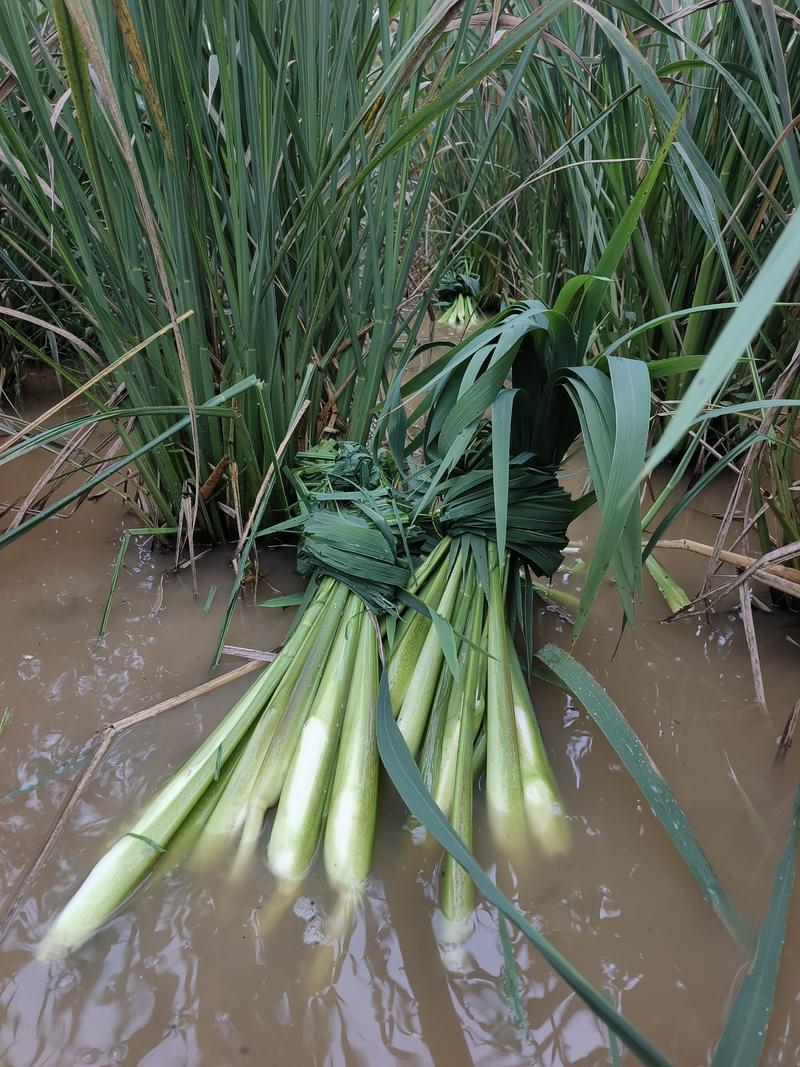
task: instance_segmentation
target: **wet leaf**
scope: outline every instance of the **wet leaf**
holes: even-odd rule
[[[202,611],[202,615],[204,616],[208,615],[213,603],[217,590],[217,586],[212,584],[209,588],[208,592]]]
[[[529,1020],[523,997],[522,985],[513,951],[513,948],[507,927],[507,920],[501,915],[497,915],[497,921],[504,962],[502,976],[503,991],[509,1006],[516,1027],[526,1038],[529,1033]]]
[[[148,845],[154,851],[158,853],[162,853],[166,852],[166,848],[148,836],[133,832],[128,832],[125,836],[131,837],[141,841]]]
[[[584,667],[565,651],[553,645],[548,645],[536,652],[538,659],[547,666],[576,698],[602,731],[673,842],[697,883],[703,895],[728,930],[738,943],[749,946],[752,940],[748,927],[723,887],[695,835],[682,808],[650,756],[615,703]]]
[[[304,593],[299,593],[295,594],[289,594],[270,598],[258,604],[259,607],[277,608],[298,607],[302,602],[304,598]]]
[[[769,909],[759,932],[754,959],[731,1008],[712,1061],[712,1067],[756,1067],[760,1062],[769,1021],[773,1008],[774,996],[795,874],[797,845],[800,834],[800,790],[798,790],[790,835],[777,865]]]
[[[619,594],[627,620],[633,623],[633,604],[641,587],[641,530],[638,492],[632,491],[645,460],[650,408],[650,380],[645,365],[638,361],[612,357],[608,360],[610,377],[591,367],[576,369],[570,372],[567,387],[578,411],[589,465],[601,515],[600,527],[587,575],[573,634],[578,637],[605,573],[612,565]]]

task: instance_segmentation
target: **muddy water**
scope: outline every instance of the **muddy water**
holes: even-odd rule
[[[9,1067],[134,1064],[150,1067],[244,1064],[341,1065],[609,1065],[608,1035],[522,939],[514,941],[528,1027],[516,1020],[500,981],[503,963],[494,916],[482,906],[458,970],[444,968],[435,940],[438,852],[419,842],[384,785],[373,879],[337,954],[318,943],[325,916],[337,907],[320,871],[311,872],[300,899],[276,905],[275,886],[259,863],[241,884],[231,887],[222,873],[199,876],[180,868],[155,876],[90,944],[66,963],[41,964],[32,955],[44,926],[128,818],[207,733],[247,684],[244,679],[146,722],[116,739],[0,946],[0,1062]],[[130,518],[109,496],[67,519],[50,522],[1,552],[0,707],[10,708],[0,767],[0,890],[6,900],[39,850],[82,765],[92,733],[100,726],[205,681],[231,571],[223,548],[200,560],[198,600],[186,573],[160,581],[170,559],[132,544],[104,640],[95,637],[120,536]],[[518,901],[555,945],[619,1006],[676,1065],[706,1064],[745,961],[700,896],[677,854],[589,717],[567,697],[539,686],[534,695],[546,744],[572,821],[574,845],[568,860],[543,864],[533,855],[517,886]],[[734,613],[662,626],[665,608],[648,581],[640,625],[620,640],[613,590],[608,588],[575,652],[618,702],[676,793],[725,885],[753,925],[764,913],[777,855],[785,840],[798,764],[795,752],[777,772],[771,767],[777,737],[800,689],[797,619],[774,616],[757,620],[770,713],[755,706],[742,631]],[[792,915],[765,1063],[800,1064],[800,926]],[[230,641],[252,647],[273,648],[288,620],[246,601],[238,609]],[[673,534],[710,540],[719,502],[707,497]],[[300,586],[287,555],[268,553],[261,560],[270,586],[285,592]],[[568,643],[568,626],[556,610],[540,608],[539,639]],[[661,557],[690,589],[699,583],[702,560]],[[478,823],[475,850],[488,867],[494,860],[483,826]],[[212,584],[219,590],[207,616],[201,610]],[[580,573],[560,579],[574,592],[580,589]],[[585,545],[592,530],[571,531]]]

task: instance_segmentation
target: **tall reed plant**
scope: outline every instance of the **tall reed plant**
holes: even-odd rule
[[[732,303],[738,302],[798,204],[800,187],[800,128],[795,117],[800,105],[800,58],[795,44],[800,22],[790,13],[771,4],[730,3],[685,9],[667,3],[658,17],[636,4],[614,11],[577,3],[557,16],[537,45],[538,61],[530,64],[504,117],[472,199],[461,216],[454,251],[472,257],[488,296],[535,297],[549,303],[568,279],[592,270],[678,110],[683,113],[678,146],[636,229],[612,291],[599,334],[606,343],[639,327],[627,340],[627,349],[645,359],[707,352],[722,329]],[[500,70],[459,104],[438,155],[430,236],[432,248],[440,247],[460,210],[461,196],[469,181],[468,161],[508,91],[509,72]],[[791,353],[791,331],[797,312],[780,306],[764,323],[750,355],[731,382],[731,397],[770,388]],[[515,0],[500,17],[499,28],[510,27],[530,10],[529,0]],[[664,399],[677,400],[691,379],[688,374],[670,379]],[[797,279],[784,296],[784,303],[799,299]]]
[[[92,339],[77,351],[93,373],[188,310],[194,313],[125,365],[91,395],[100,408],[120,382],[136,410],[184,403],[191,422],[170,445],[142,454],[138,461],[149,513],[174,526],[193,491],[198,526],[214,540],[241,531],[255,505],[265,505],[264,476],[309,401],[301,435],[307,442],[342,430],[364,442],[397,336],[413,334],[404,306],[407,278],[427,209],[435,154],[454,99],[538,33],[565,0],[550,0],[515,32],[477,53],[453,2],[362,5],[357,2],[170,0],[155,5],[144,0],[50,0],[37,4],[0,0],[0,34],[6,76],[0,118],[2,237],[23,233],[31,280],[52,269],[70,298],[70,310]],[[262,384],[238,398],[239,417],[222,425],[196,416],[196,406],[253,373]],[[164,416],[140,414],[130,435],[130,446],[157,438],[165,427]],[[444,33],[450,36],[447,56],[434,72],[429,56]],[[69,347],[76,327],[65,325],[57,335]],[[19,328],[18,318],[5,316],[8,330]]]

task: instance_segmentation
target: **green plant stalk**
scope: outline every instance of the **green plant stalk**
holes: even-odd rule
[[[472,755],[473,751],[472,709],[467,699],[462,699],[454,788],[452,796],[452,826],[468,849],[472,848],[473,797]],[[460,926],[462,933],[466,933],[465,927],[474,909],[475,897],[474,883],[470,877],[450,854],[446,853],[444,860],[441,896],[441,908],[446,919],[457,931]]]
[[[673,579],[662,565],[650,553],[645,560],[645,564],[655,584],[663,598],[671,614],[674,614],[690,604],[690,599],[684,589]]]
[[[473,765],[477,724],[483,719],[483,713],[478,714],[478,706],[483,704],[487,661],[485,644],[480,644],[484,628],[483,612],[484,594],[479,584],[474,590],[470,606],[469,644],[464,642],[468,650],[462,672],[463,684],[458,720],[458,737],[454,740],[456,747],[453,782],[447,801],[453,812],[452,826],[470,850],[472,846],[473,791],[475,776]],[[450,854],[446,853],[444,861],[441,903],[442,911],[448,923],[448,936],[461,941],[468,931],[468,921],[474,908],[475,896],[474,884],[471,878]],[[441,779],[448,775],[442,765]],[[441,808],[441,802],[434,796]]]
[[[713,301],[715,288],[722,270],[720,262],[715,249],[708,243],[703,251],[698,279],[693,298],[693,306],[703,306]],[[687,355],[708,351],[705,338],[709,318],[707,314],[690,315],[684,337],[683,350]],[[683,374],[674,379],[675,393],[668,398],[677,400],[681,399],[687,388],[690,375]]]
[[[273,691],[266,695],[262,712],[250,736],[247,746],[238,761],[230,779],[203,831],[197,845],[195,861],[201,865],[206,865],[217,858],[220,850],[243,825],[254,780],[263,763],[264,757],[283,713],[303,671],[309,652],[314,646],[324,621],[331,609],[334,587],[334,579],[326,578],[319,587],[290,636],[279,657],[282,670]]]
[[[484,768],[486,760],[487,742],[487,735],[485,729],[480,732],[475,741],[472,757],[472,768],[473,780],[477,780],[480,776]]]
[[[420,653],[414,664],[397,719],[398,725],[412,754],[416,756],[431,710],[439,673],[444,655],[438,634],[434,626],[430,625]],[[462,569],[457,560],[452,567],[438,609],[440,615],[447,621],[451,621],[462,575]]]
[[[396,671],[405,659],[408,650],[403,642],[410,640],[413,646],[418,641],[420,650],[431,619],[426,615],[422,615],[409,605],[405,605],[393,635],[389,660],[391,672],[393,659],[397,661]],[[437,607],[447,578],[446,560],[437,559],[437,569],[432,573],[428,572],[423,580],[411,581],[405,589],[435,611]],[[405,637],[414,620],[419,620],[411,635]],[[402,677],[394,683],[398,686],[402,685]],[[402,691],[398,696],[402,699]]]
[[[45,960],[62,958],[81,947],[137,887],[153,866],[177,830],[207,789],[219,767],[224,765],[252,724],[273,688],[275,674],[279,675],[281,661],[289,658],[281,653],[184,764],[148,803],[129,831],[116,842],[95,865],[78,890],[52,923],[36,953]]]
[[[432,792],[435,801],[445,815],[449,816],[453,802],[461,726],[462,709],[466,701],[466,680],[463,673],[466,661],[466,655],[458,660],[462,673],[461,679],[452,682],[446,709],[439,762]],[[447,665],[443,664],[441,670],[448,671]]]
[[[435,801],[445,815],[449,814],[453,802],[460,748],[459,738],[462,730],[462,720],[466,709],[470,717],[470,746],[483,716],[482,695],[479,691],[480,661],[485,659],[485,646],[480,645],[483,628],[483,608],[485,597],[483,591],[473,579],[467,615],[469,626],[468,640],[462,641],[459,655],[460,679],[453,682],[448,703],[439,763],[432,793]],[[466,620],[458,628],[463,631],[466,627]],[[442,671],[447,669],[443,664]]]
[[[451,540],[450,536],[445,536],[439,541],[434,549],[428,553],[414,571],[406,587],[408,592],[417,595],[422,587],[429,579],[444,560],[450,548]]]
[[[357,649],[345,714],[325,830],[323,853],[327,876],[336,887],[360,888],[368,876],[372,852],[376,816],[379,761],[376,739],[375,709],[378,685],[378,647],[374,624],[368,613],[364,612],[360,620]]]
[[[220,770],[218,776],[211,783],[170,840],[167,850],[158,860],[154,871],[155,875],[166,873],[186,860],[191,854],[214,809],[232,776],[240,758],[255,727],[251,727],[250,733],[241,740],[235,751]]]
[[[420,771],[427,788],[433,793],[442,753],[444,731],[447,718],[447,711],[451,689],[454,683],[453,674],[444,663],[440,669],[432,708],[419,761]]]
[[[496,545],[489,541],[489,580],[487,698],[486,706],[487,734],[486,795],[489,826],[496,843],[512,861],[522,853],[526,839],[525,814],[510,667],[500,565]]]
[[[510,632],[507,636],[509,651],[515,722],[517,735],[525,812],[530,833],[548,856],[565,854],[570,849],[570,829],[542,740],[530,695],[519,660],[513,649]]]
[[[479,731],[483,733],[485,743],[485,716],[487,704],[488,654],[488,636],[489,622],[486,616],[486,604],[483,605],[484,617],[483,628],[481,633],[480,644],[483,654],[478,660],[476,665],[477,675],[475,702],[475,716],[473,726],[473,738],[477,738]]]
[[[390,692],[393,709],[397,715],[400,712],[427,640],[431,634],[435,635],[430,617],[426,614],[409,609],[412,613],[410,620],[400,636],[389,657],[388,669]],[[446,566],[441,566],[430,582],[426,603],[433,610],[439,610],[448,580],[448,572]]]
[[[208,821],[198,842],[193,861],[198,868],[209,867],[219,860],[221,851],[242,827],[246,816],[249,797],[255,775],[258,771],[285,708],[287,699],[286,687],[282,685],[271,698],[255,725],[247,747],[242,755],[226,788]]]
[[[363,605],[357,596],[351,592],[346,603],[335,639],[331,648],[311,711],[305,721],[284,780],[267,848],[268,865],[277,878],[288,882],[300,880],[310,866],[318,844],[326,798],[335,764],[348,690],[359,683],[352,675],[354,656],[358,642],[358,616],[366,614]]]
[[[248,800],[241,838],[233,868],[234,875],[241,873],[254,852],[266,813],[279,799],[303,726],[313,707],[329,655],[339,627],[349,591],[342,583],[337,583],[315,641],[303,661],[302,668],[276,729],[269,742]]]
[[[568,610],[575,612],[579,608],[580,602],[579,598],[573,594],[559,587],[538,579],[529,579],[528,579],[532,587],[542,598]]]

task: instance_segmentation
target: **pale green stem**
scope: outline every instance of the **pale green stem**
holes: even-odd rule
[[[310,651],[314,646],[325,618],[336,607],[332,603],[333,579],[326,579],[308,605],[282,652],[282,677],[270,696],[231,777],[198,842],[195,861],[201,865],[206,865],[218,857],[220,848],[243,826],[254,781],[260,769],[281,717],[304,669]]]
[[[472,758],[472,767],[473,779],[477,780],[482,772],[485,764],[486,758],[487,740],[486,731],[482,730],[476,738]]]
[[[415,596],[443,561],[451,545],[451,538],[447,536],[440,540],[436,547],[431,551],[419,565],[414,572],[406,587],[407,591]]]
[[[487,684],[487,750],[486,791],[489,825],[496,843],[513,862],[523,853],[526,839],[525,815],[510,669],[501,574],[496,544],[489,542],[489,606]]]
[[[662,565],[651,554],[646,557],[645,564],[669,610],[672,615],[690,604],[690,599],[684,589],[673,579]]]
[[[241,873],[254,852],[267,810],[277,803],[304,724],[312,709],[332,644],[341,623],[342,615],[349,592],[346,586],[338,582],[315,640],[304,659],[301,672],[266,751],[249,799],[240,843],[233,869],[234,874]]]
[[[511,644],[511,635],[508,634],[512,686],[525,812],[530,833],[547,855],[565,854],[570,848],[570,829],[539,730],[529,690],[524,678],[519,660]]]
[[[276,658],[184,764],[148,803],[129,831],[116,842],[93,868],[83,883],[51,925],[37,951],[42,958],[61,958],[83,945],[137,887],[206,790],[249,729],[290,664],[296,647],[291,638]]]
[[[359,686],[359,679],[352,677],[354,657],[358,642],[358,615],[367,616],[363,605],[355,594],[350,594],[310,712],[304,723],[284,781],[267,849],[268,864],[275,875],[284,880],[299,880],[309,868],[318,844],[326,797],[335,765],[348,691]]]
[[[570,611],[577,612],[580,602],[580,598],[558,586],[542,581],[534,579],[529,579],[530,583],[533,588],[541,597]]]
[[[419,761],[420,771],[427,788],[433,793],[442,755],[444,731],[447,719],[447,710],[452,686],[454,681],[452,673],[445,664],[440,670],[432,708]]]
[[[414,665],[402,702],[398,716],[398,726],[412,755],[416,756],[430,713],[439,673],[443,659],[443,650],[436,630],[431,624],[420,653]],[[461,566],[456,562],[453,566],[438,608],[439,613],[447,622],[451,621],[456,599],[463,576]]]
[[[369,874],[375,826],[379,762],[376,737],[376,710],[378,683],[378,654],[377,639],[372,619],[365,613],[360,623],[358,645],[337,760],[324,839],[324,860],[327,873],[332,883],[340,887],[359,887]]]
[[[470,746],[474,736],[474,723],[483,713],[479,706],[482,701],[482,693],[478,691],[480,660],[485,659],[485,653],[472,645],[479,645],[483,628],[483,608],[485,597],[482,589],[473,581],[465,620],[461,625],[462,630],[466,630],[466,621],[469,621],[468,640],[462,641],[459,653],[460,677],[451,687],[444,730],[440,757],[433,796],[436,803],[447,816],[450,812],[453,799],[457,769],[461,723],[465,707],[470,717]]]
[[[394,713],[398,715],[423,648],[431,630],[432,624],[429,616],[413,609],[407,609],[412,612],[408,624],[402,629],[388,660],[388,674],[391,702]],[[432,610],[438,610],[447,581],[448,573],[446,567],[442,566],[430,581],[430,585],[425,602]]]
[[[240,743],[236,750],[221,768],[217,779],[213,780],[171,839],[166,852],[161,855],[155,866],[155,874],[166,873],[181,863],[190,855],[208,820],[232,776],[240,758],[245,749],[249,739],[249,734]]]
[[[467,700],[462,700],[460,727],[457,745],[456,769],[452,805],[452,826],[471,851],[472,845],[473,791],[472,760],[473,743],[472,734],[472,709]],[[475,899],[474,884],[464,869],[447,852],[444,861],[441,901],[442,911],[448,922],[463,928],[473,911]]]

